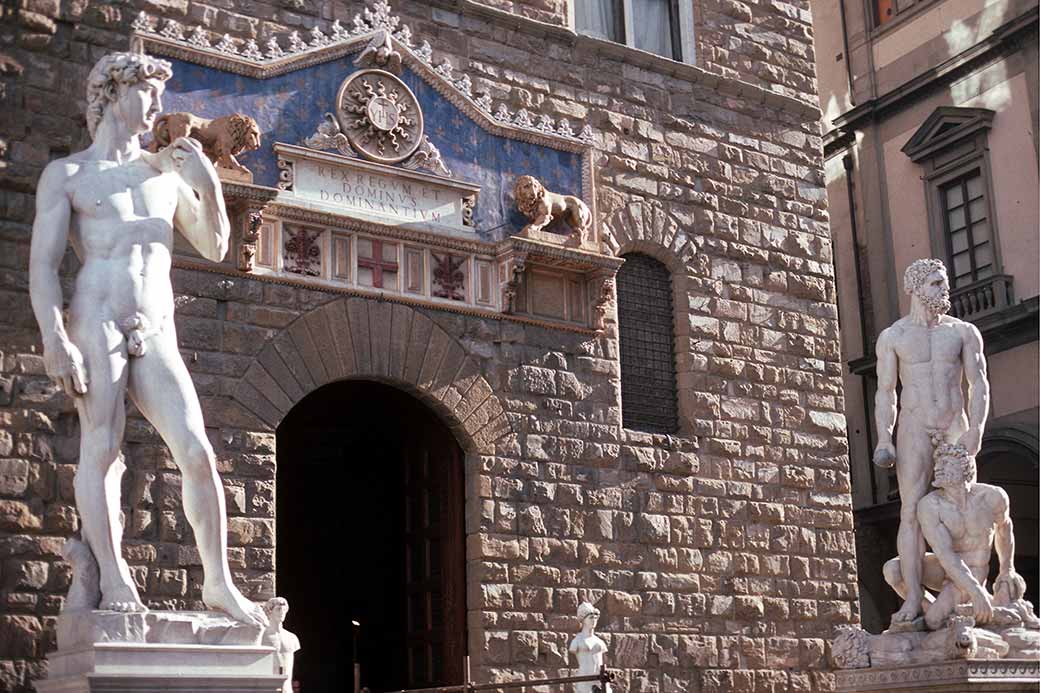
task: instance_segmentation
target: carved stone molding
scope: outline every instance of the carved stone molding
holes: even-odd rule
[[[322,122],[317,125],[314,134],[304,139],[301,144],[309,148],[320,150],[335,150],[342,155],[353,157],[358,155],[352,147],[347,137],[342,131],[338,121],[333,113],[325,113]]]
[[[294,182],[294,163],[286,158],[278,157],[277,162],[277,166],[279,170],[279,181],[277,185],[279,189],[287,191],[293,190]]]
[[[366,158],[382,163],[398,163],[410,157],[423,143],[423,116],[417,98],[399,78],[383,70],[369,69],[353,73],[341,84],[336,101],[336,114],[342,129],[353,148]]]
[[[836,689],[839,693],[855,693],[870,691],[887,691],[891,693],[899,693],[917,691],[960,693],[965,691],[1018,690],[1009,684],[1022,684],[1021,690],[1035,690],[1040,683],[1040,661],[999,659],[995,660],[964,660],[931,664],[912,665],[899,667],[841,670],[835,671]]]

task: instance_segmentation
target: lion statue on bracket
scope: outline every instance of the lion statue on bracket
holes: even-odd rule
[[[237,161],[236,155],[259,148],[261,135],[256,121],[251,117],[238,113],[215,118],[210,120],[184,111],[160,116],[152,127],[153,141],[151,147],[152,151],[158,151],[180,137],[190,137],[199,141],[204,152],[217,168],[232,172],[236,177],[252,182],[252,173]]]
[[[531,221],[522,231],[522,235],[529,236],[536,232],[543,230],[556,219],[563,218],[573,231],[578,246],[584,246],[592,242],[592,215],[587,205],[577,197],[553,192],[546,189],[539,180],[529,175],[523,175],[517,178],[514,187],[514,197],[519,211]]]

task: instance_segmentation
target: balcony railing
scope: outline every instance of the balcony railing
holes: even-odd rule
[[[974,321],[989,314],[997,312],[1012,305],[1013,301],[1012,275],[996,275],[950,291],[951,308],[950,314],[962,320]]]

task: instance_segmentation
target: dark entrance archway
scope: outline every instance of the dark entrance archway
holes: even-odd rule
[[[299,635],[303,648],[297,655],[296,676],[306,693],[353,690],[351,620],[361,622],[358,656],[362,664],[362,684],[376,691],[460,683],[466,642],[463,453],[451,432],[433,412],[416,398],[394,387],[370,381],[343,381],[327,385],[306,396],[287,414],[277,429],[277,592],[291,603],[287,627]]]

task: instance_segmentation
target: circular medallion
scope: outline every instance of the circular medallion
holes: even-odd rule
[[[391,73],[380,70],[362,70],[353,74],[342,83],[337,98],[337,115],[343,132],[353,147],[366,158],[382,163],[397,163],[411,156],[421,143],[424,128],[422,113],[416,98],[407,85]]]

